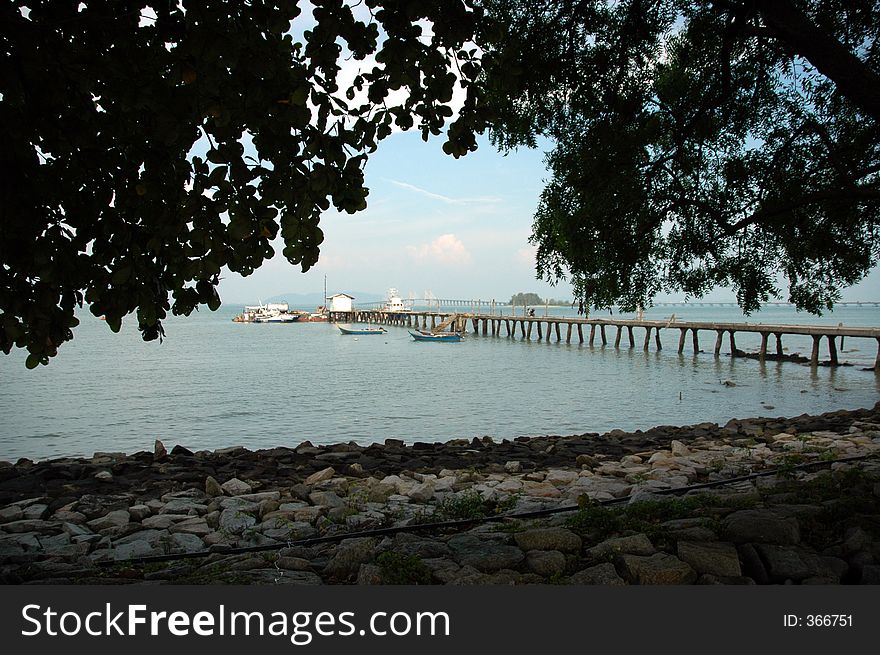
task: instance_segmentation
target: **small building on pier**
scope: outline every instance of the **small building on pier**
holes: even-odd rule
[[[354,297],[344,293],[338,293],[326,299],[329,301],[328,312],[352,312],[352,303]]]

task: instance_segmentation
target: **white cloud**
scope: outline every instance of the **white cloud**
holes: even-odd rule
[[[455,198],[435,193],[421,188],[411,184],[391,179],[386,180],[397,186],[420,194],[431,199],[440,201],[449,204],[466,204],[489,203],[498,203],[503,200],[496,196],[491,196]]]
[[[460,239],[455,234],[446,234],[438,237],[429,243],[424,243],[417,246],[407,246],[407,251],[418,261],[432,261],[445,264],[461,264],[468,263],[472,257]]]
[[[515,257],[516,262],[524,265],[534,270],[536,266],[537,247],[530,245],[529,246],[516,250]]]

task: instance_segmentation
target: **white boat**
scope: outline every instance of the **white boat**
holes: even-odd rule
[[[400,296],[397,289],[391,287],[388,291],[388,297],[384,307],[384,311],[396,313],[403,312],[412,312],[411,301],[404,301]]]
[[[261,304],[257,306],[245,306],[243,312],[231,320],[238,322],[271,323],[291,323],[299,320],[301,314],[289,313],[289,305],[286,303],[269,303],[265,305]]]

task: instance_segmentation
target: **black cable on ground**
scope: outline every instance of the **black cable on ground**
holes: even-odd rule
[[[206,551],[150,556],[121,560],[108,560],[96,562],[96,566],[138,565],[188,559],[195,559],[217,554],[232,555],[272,551],[292,547],[306,547],[321,544],[338,542],[346,539],[383,536],[406,532],[429,531],[460,528],[475,524],[537,518],[579,510],[581,505],[576,504],[513,514],[506,514],[468,519],[460,519],[430,523],[425,523],[351,532],[286,542],[243,547],[215,548]],[[683,494],[691,491],[718,487],[775,475],[785,471],[806,470],[828,466],[838,463],[849,463],[875,458],[875,453],[832,460],[810,462],[784,468],[777,468],[721,480],[653,491],[648,492],[652,495],[672,495]],[[630,502],[632,495],[626,497],[594,502],[596,506],[607,506]]]

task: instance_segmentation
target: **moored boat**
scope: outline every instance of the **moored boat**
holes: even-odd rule
[[[387,332],[383,327],[356,327],[349,325],[337,325],[338,328],[343,335],[376,335],[383,334]]]
[[[298,321],[301,315],[297,313],[293,313],[289,311],[289,307],[287,303],[270,303],[266,305],[261,304],[257,306],[246,306],[242,312],[231,320],[235,322],[272,323],[290,323]]]
[[[461,333],[455,332],[432,332],[420,330],[416,331],[408,331],[415,341],[457,342],[461,341],[462,337]]]

